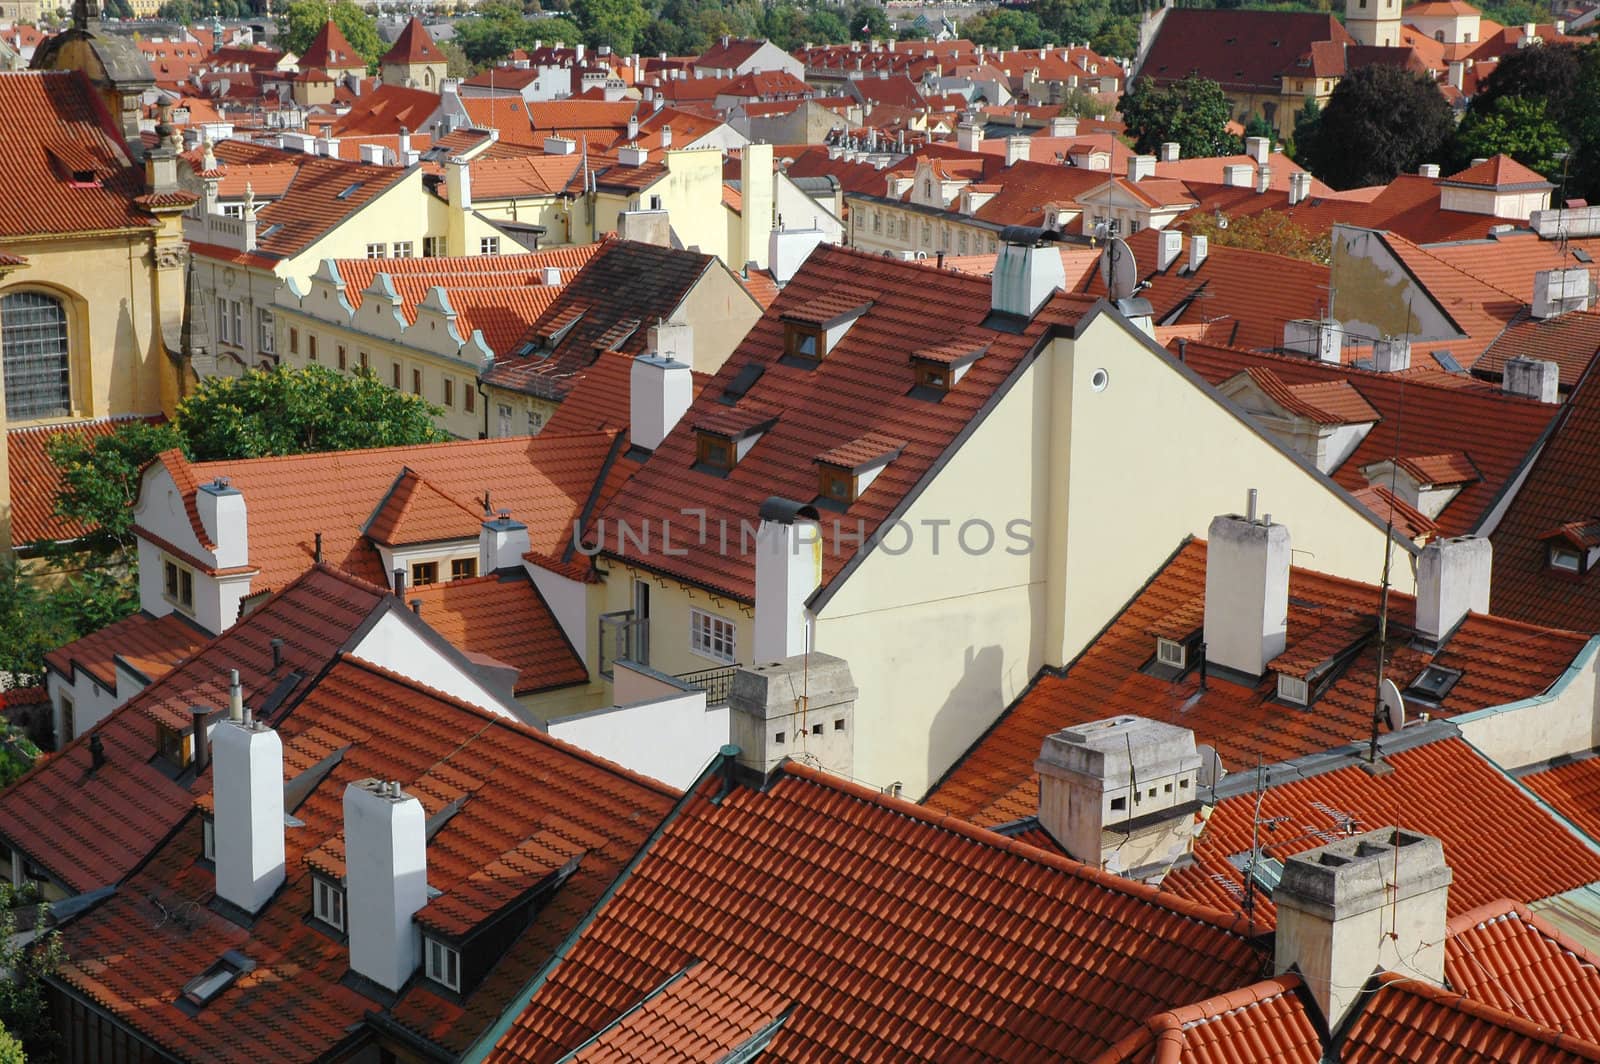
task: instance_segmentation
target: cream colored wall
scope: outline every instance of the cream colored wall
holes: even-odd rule
[[[426,236],[446,236],[445,230],[431,228],[437,224],[428,207],[428,201],[434,198],[423,188],[421,167],[414,167],[402,180],[361,207],[356,215],[333,227],[329,232],[296,255],[279,263],[275,271],[279,278],[309,279],[323,259],[365,258],[367,243],[382,241],[392,246],[395,241],[412,241],[415,255],[422,255]]]
[[[540,241],[540,248],[573,244],[568,228],[564,196],[547,196],[493,200],[474,200],[474,213],[483,217],[545,227],[546,233]],[[469,219],[469,225],[473,220],[483,231],[481,235],[492,235],[496,232],[484,222]],[[476,247],[475,237],[469,232],[470,247]]]
[[[1600,636],[1591,640],[1559,681],[1545,694],[1513,703],[1452,718],[1468,741],[1503,768],[1513,769],[1600,747],[1600,706],[1596,700],[1600,687]]]
[[[713,263],[680,305],[674,318],[692,325],[694,345],[693,368],[696,372],[715,374],[763,314],[761,306],[726,268]]]
[[[614,612],[632,609],[635,580],[650,581],[650,659],[646,664],[657,671],[674,676],[728,665],[690,650],[690,609],[697,609],[735,622],[737,660],[748,663],[754,634],[753,608],[666,577],[661,577],[611,558],[598,560],[606,576],[600,601],[600,612]],[[673,549],[691,544],[699,526],[696,518],[688,515],[672,522]],[[607,525],[606,546],[615,547],[617,532]],[[659,543],[659,526],[651,525],[652,549]],[[730,549],[737,549],[737,530],[730,530]]]
[[[647,206],[650,196],[660,196],[662,208],[669,212],[673,231],[684,247],[697,247],[703,253],[716,255],[727,263],[730,259],[726,211],[722,203],[722,154],[720,150],[667,151],[668,174],[640,194],[641,207]]]

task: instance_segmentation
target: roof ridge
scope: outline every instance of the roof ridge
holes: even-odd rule
[[[1463,1012],[1472,1017],[1592,1061],[1600,1061],[1600,1045],[1499,1009],[1456,992],[1440,988],[1420,979],[1385,970],[1376,974],[1379,990],[1392,989],[1426,999],[1441,1006]]]
[[[777,772],[828,787],[977,843],[1001,850],[1072,875],[1103,888],[1151,903],[1176,915],[1208,924],[1221,930],[1247,939],[1249,926],[1242,914],[1233,914],[1094,868],[1065,856],[1048,852],[1019,839],[1010,838],[974,824],[958,815],[939,812],[909,800],[884,794],[862,783],[791,760],[784,760]]]

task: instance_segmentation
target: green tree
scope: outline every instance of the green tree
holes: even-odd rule
[[[1277,139],[1277,132],[1274,126],[1262,116],[1258,114],[1252,114],[1246,122],[1244,134],[1245,137],[1264,137],[1271,143],[1275,143]]]
[[[1486,107],[1473,106],[1458,128],[1455,145],[1456,163],[1464,166],[1474,158],[1506,154],[1550,179],[1559,180],[1568,146],[1567,138],[1557,123],[1547,115],[1546,100],[1516,96],[1501,96]]]
[[[169,424],[153,425],[143,421],[129,421],[108,434],[92,438],[79,433],[64,432],[51,439],[47,445],[48,456],[61,473],[62,486],[56,502],[56,512],[96,530],[92,535],[93,545],[102,549],[126,548],[132,544],[132,505],[137,495],[142,467],[162,451],[182,447],[182,436]]]
[[[1236,154],[1241,148],[1239,139],[1226,131],[1231,111],[1218,83],[1191,73],[1182,80],[1164,88],[1156,86],[1148,77],[1139,79],[1132,91],[1122,95],[1119,105],[1129,135],[1135,139],[1136,149],[1143,154],[1155,153],[1163,142],[1178,142],[1183,157],[1190,158]]]
[[[1414,171],[1421,163],[1439,158],[1455,132],[1455,122],[1448,103],[1430,79],[1397,67],[1372,65],[1357,69],[1339,81],[1320,120],[1314,144],[1300,148],[1298,160],[1329,185],[1341,189],[1386,184],[1399,174]]]
[[[805,21],[807,39],[817,43],[837,44],[847,42],[850,38],[849,30],[839,15],[831,11],[817,10],[808,15]]]
[[[18,909],[36,903],[36,893],[32,887],[15,888],[0,884],[0,956],[0,966],[9,976],[0,982],[0,1024],[10,1036],[21,1043],[28,1060],[53,1060],[59,1040],[52,1026],[47,996],[46,979],[58,970],[62,957],[61,935],[58,930],[43,931],[32,943],[18,945],[16,938]],[[35,928],[46,927],[48,907],[38,901]]]
[[[369,70],[375,69],[377,60],[386,50],[378,34],[375,20],[356,4],[347,0],[330,3],[325,0],[294,0],[279,14],[277,46],[297,55],[303,53],[327,21],[333,21],[355,50],[367,61]]]
[[[194,3],[189,0],[169,0],[160,6],[157,13],[158,18],[186,25],[194,23],[198,16],[198,11]]]
[[[894,36],[893,26],[883,6],[876,3],[864,3],[856,6],[850,13],[848,17],[851,38],[855,40],[889,39]]]
[[[472,73],[472,64],[456,40],[452,39],[435,42],[438,49],[446,58],[446,76],[453,78],[466,78]]]
[[[1133,15],[1119,15],[1106,21],[1098,32],[1090,38],[1091,48],[1102,56],[1124,58],[1131,58],[1137,54],[1139,43],[1139,18]]]
[[[319,364],[296,369],[285,367],[250,371],[240,378],[214,377],[203,380],[195,392],[178,404],[175,421],[186,442],[189,456],[196,461],[242,458],[437,442],[449,438],[433,424],[442,410],[418,397],[392,388],[367,371],[347,376]]]
[[[1514,97],[1545,102],[1547,115],[1569,133],[1580,118],[1580,83],[1584,76],[1584,53],[1593,51],[1592,45],[1582,49],[1565,44],[1519,49],[1502,56],[1472,101],[1473,111],[1491,109],[1501,98]]]
[[[1041,47],[1045,33],[1037,17],[1031,12],[1022,12],[1005,8],[999,8],[974,16],[960,23],[962,34],[976,43],[989,47],[1004,49]]]
[[[1298,224],[1285,212],[1269,210],[1245,217],[1229,220],[1208,212],[1197,212],[1192,219],[1186,220],[1184,227],[1192,236],[1205,236],[1211,244],[1265,252],[1327,264],[1331,263],[1331,236],[1328,232],[1315,233]]]
[[[570,10],[587,43],[592,46],[609,45],[616,53],[629,54],[634,51],[634,45],[649,24],[651,18],[639,0],[573,0]]]
[[[1322,113],[1321,105],[1314,98],[1310,98],[1296,113],[1293,136],[1289,153],[1297,162],[1315,152],[1315,143],[1320,124]]]
[[[121,19],[132,19],[134,15],[129,0],[104,0],[102,10],[106,16]]]
[[[27,1064],[27,1058],[21,1042],[8,1032],[0,1027],[0,1064]]]

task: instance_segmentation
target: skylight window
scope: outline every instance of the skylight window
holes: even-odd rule
[[[1413,680],[1406,691],[1407,695],[1435,703],[1441,701],[1461,678],[1462,671],[1435,664],[1430,664]]]
[[[336,199],[343,201],[348,199],[357,191],[362,187],[363,182],[358,181],[349,185],[336,195]]]
[[[1583,572],[1584,557],[1581,552],[1565,546],[1551,545],[1549,549],[1548,562],[1550,568],[1559,571],[1577,574]]]
[[[253,971],[256,966],[254,960],[235,950],[229,950],[204,971],[184,985],[176,1003],[179,1008],[190,1015],[196,1014],[236,981],[242,975]]]

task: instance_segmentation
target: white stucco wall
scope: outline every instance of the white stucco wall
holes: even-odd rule
[[[449,659],[406,619],[413,615],[392,608],[379,619],[350,651],[353,655],[488,711],[513,719],[518,719],[500,699]]]
[[[707,707],[703,690],[688,691],[619,665],[616,670],[616,695],[619,701],[645,695],[645,700],[549,720],[547,733],[678,788],[690,786],[711,759],[729,739],[729,712],[727,706]]]
[[[1600,636],[1590,640],[1566,672],[1546,694],[1451,718],[1468,741],[1504,769],[1514,769],[1565,755],[1588,751],[1600,744],[1600,715],[1597,711],[1596,696],[1600,683]]]
[[[585,584],[529,563],[523,563],[536,587],[545,599],[559,625],[583,662],[590,662],[588,653],[590,628],[588,588]]]

